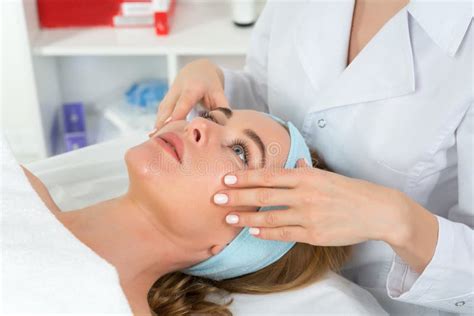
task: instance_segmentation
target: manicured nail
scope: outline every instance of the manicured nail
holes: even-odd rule
[[[165,124],[171,121],[172,117],[171,116],[167,118],[164,122],[164,124]]]
[[[227,215],[226,218],[226,222],[229,224],[237,224],[239,221],[239,216],[235,215]]]
[[[311,165],[306,158],[301,158],[297,160],[296,165],[298,167],[311,166]]]
[[[253,228],[249,228],[249,233],[252,235],[258,235],[260,233],[260,229],[258,228],[251,227]]]
[[[215,194],[214,197],[214,202],[217,204],[224,204],[228,202],[228,196],[225,194]]]
[[[155,128],[150,132],[148,134],[149,138],[150,137],[155,133],[156,133],[158,129],[156,128]]]
[[[224,178],[224,183],[227,184],[233,184],[237,183],[237,177],[234,175],[226,175]]]

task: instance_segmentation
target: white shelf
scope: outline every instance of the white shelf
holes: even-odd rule
[[[230,7],[228,3],[222,2],[180,3],[178,0],[174,18],[171,23],[169,36],[157,36],[153,28],[122,29],[109,27],[93,28],[41,29],[33,41],[33,53],[38,56],[64,56],[87,55],[166,55],[170,54],[179,55],[245,55],[250,40],[251,28],[241,28],[234,25],[231,20]]]

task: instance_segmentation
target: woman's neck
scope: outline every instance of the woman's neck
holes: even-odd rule
[[[155,281],[166,273],[182,269],[205,259],[209,256],[208,250],[189,249],[188,243],[181,242],[172,238],[172,234],[167,234],[166,227],[161,227],[151,216],[148,210],[133,199],[129,193],[122,196],[86,207],[78,210],[63,212],[55,203],[43,182],[26,168],[21,166],[33,188],[54,216],[82,242],[115,267],[119,276],[121,285],[135,315],[148,314],[149,310],[146,298],[149,290]]]
[[[139,287],[144,291],[149,289],[157,279],[167,273],[182,269],[199,261],[202,255],[195,250],[183,248],[179,241],[171,239],[164,227],[159,227],[151,220],[149,212],[127,194],[116,198],[105,201],[77,210],[65,212],[55,215],[75,236],[116,268],[122,284],[128,288]]]

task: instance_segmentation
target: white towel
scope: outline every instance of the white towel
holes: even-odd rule
[[[120,285],[118,275],[115,268],[80,241],[63,226],[48,209],[29,183],[27,178],[13,156],[3,134],[0,137],[0,152],[2,171],[0,183],[1,237],[0,241],[2,254],[1,263],[1,283],[2,287],[0,315],[25,314],[50,314],[57,313],[80,314],[107,314],[132,315],[131,310]]]
[[[234,302],[230,305],[230,309],[235,316],[271,316],[275,315],[282,316],[311,315],[340,315],[363,316],[370,315],[383,316],[388,314],[378,303],[374,297],[366,290],[333,272],[328,272],[321,280],[310,285],[304,288],[296,289],[284,292],[261,295],[233,294]]]

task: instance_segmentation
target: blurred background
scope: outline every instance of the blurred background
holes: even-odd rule
[[[0,86],[1,128],[4,135],[11,145],[14,153],[20,163],[28,163],[139,131],[147,132],[153,128],[158,105],[181,68],[187,63],[198,58],[208,58],[222,66],[234,69],[242,69],[253,26],[265,4],[264,0],[1,0],[0,14],[1,42]]]

